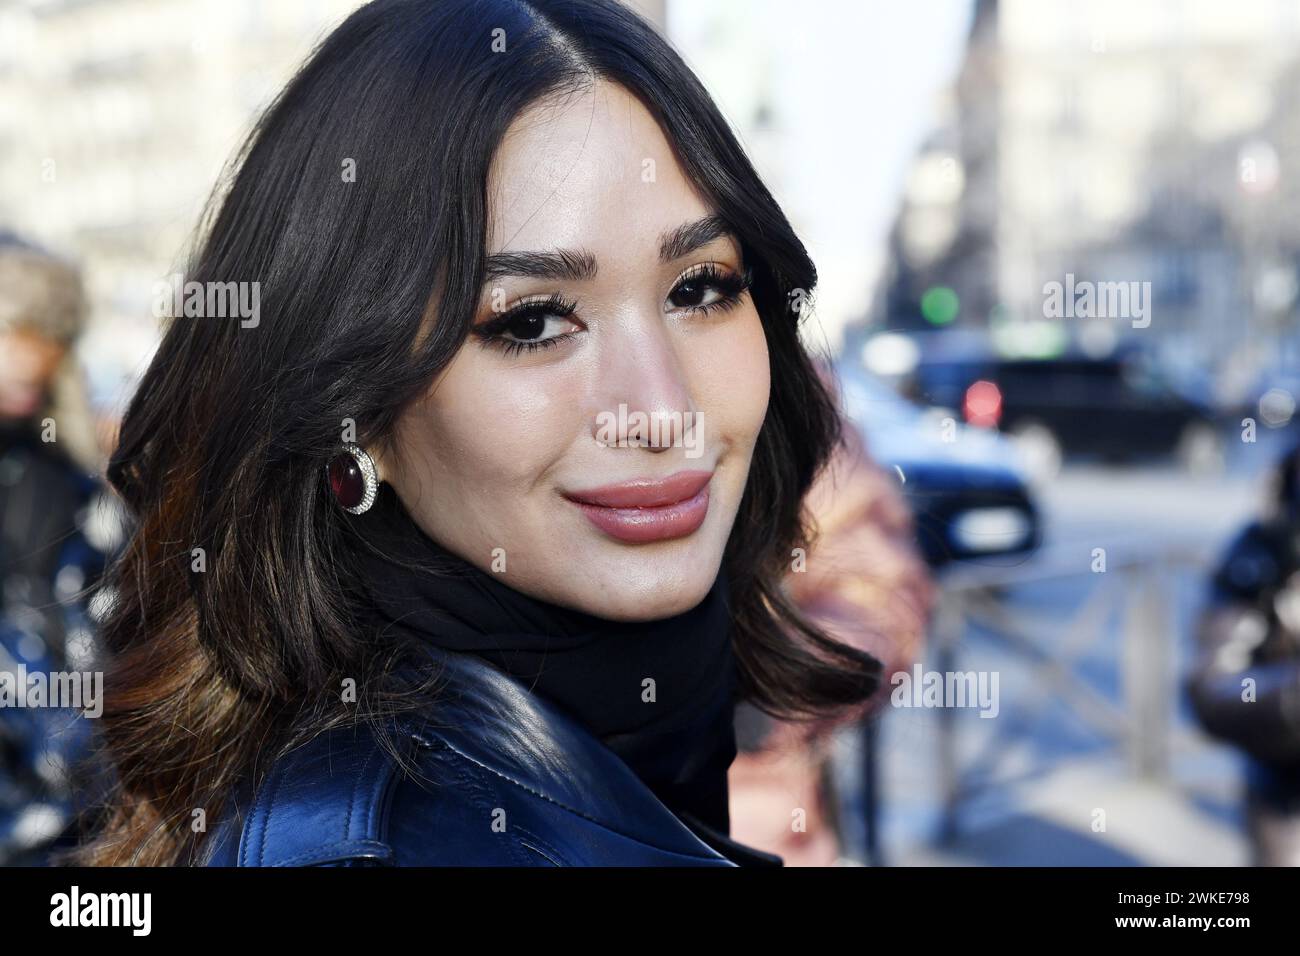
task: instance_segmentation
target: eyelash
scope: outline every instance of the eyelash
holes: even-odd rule
[[[517,305],[497,318],[482,324],[473,330],[485,346],[498,349],[508,356],[535,352],[539,349],[554,347],[571,338],[576,333],[570,332],[535,341],[506,339],[501,334],[512,325],[522,319],[538,317],[570,318],[577,311],[577,303],[553,292],[548,298],[529,300]],[[722,295],[717,301],[697,306],[683,307],[684,311],[698,315],[705,315],[734,308],[752,285],[752,271],[747,268],[740,274],[723,270],[713,263],[706,263],[689,270],[676,280],[669,297],[687,281],[702,282]]]
[[[485,346],[499,349],[509,356],[551,347],[568,338],[573,333],[567,333],[547,339],[531,342],[503,338],[502,333],[512,325],[523,319],[538,317],[544,318],[553,316],[568,319],[576,310],[577,304],[555,292],[547,298],[528,300],[513,307],[498,317],[473,329],[473,333],[478,336]]]

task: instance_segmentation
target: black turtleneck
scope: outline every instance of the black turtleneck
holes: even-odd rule
[[[700,834],[738,852],[744,849],[726,840],[729,829],[727,770],[737,754],[733,724],[735,676],[727,582],[721,573],[698,606],[670,618],[646,622],[613,622],[525,595],[509,586],[502,577],[486,572],[444,549],[421,531],[389,485],[382,483],[374,506],[358,520],[358,530],[385,556],[381,558],[361,548],[362,589],[368,595],[363,614],[448,650],[477,654],[574,718],[627,763],[639,778],[688,825],[701,823],[715,832]]]

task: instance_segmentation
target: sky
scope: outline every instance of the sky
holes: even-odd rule
[[[960,64],[973,8],[972,0],[716,0],[669,0],[668,33],[742,137],[760,171],[813,255],[821,276],[816,310],[828,342],[834,347],[842,324],[864,314],[884,256],[884,243],[896,211],[910,161],[926,135],[944,118],[945,95]],[[766,96],[773,104],[773,127],[765,132],[754,123],[758,102]]]

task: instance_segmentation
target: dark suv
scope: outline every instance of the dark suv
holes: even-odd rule
[[[914,400],[956,410],[967,423],[1056,442],[1061,453],[1124,460],[1175,455],[1186,465],[1198,469],[1222,454],[1222,443],[1210,409],[1170,387],[1154,370],[1141,352],[1131,350],[1102,358],[1073,353],[1050,359],[1003,358],[992,354],[938,354],[922,345],[920,361],[904,388]]]

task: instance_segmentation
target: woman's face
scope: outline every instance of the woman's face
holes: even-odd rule
[[[489,271],[472,334],[423,399],[406,412],[394,433],[392,453],[379,453],[377,465],[424,531],[448,549],[531,596],[614,620],[650,620],[677,614],[698,604],[717,577],[770,395],[766,338],[746,285],[740,245],[713,217],[716,212],[688,181],[657,123],[637,99],[620,87],[600,81],[584,92],[540,103],[513,122],[494,161],[490,178]]]

